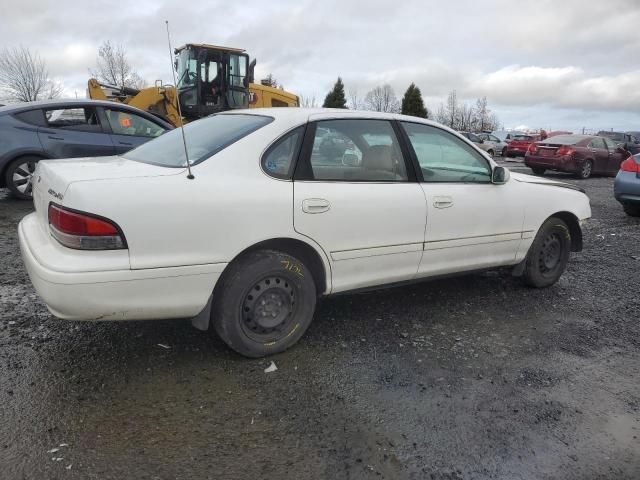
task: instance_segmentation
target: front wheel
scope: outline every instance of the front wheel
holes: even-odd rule
[[[487,154],[488,153],[491,157],[494,157],[495,156],[495,152],[492,150],[488,150]]]
[[[564,272],[569,258],[571,247],[571,241],[570,230],[564,221],[556,217],[552,217],[544,222],[537,234],[527,254],[523,279],[527,285],[538,288],[548,287],[556,282]]]
[[[502,157],[506,157],[507,155],[507,147],[505,147],[503,148],[501,153]]]
[[[312,321],[316,302],[316,287],[310,270],[299,259],[281,252],[269,250],[248,253],[232,264],[220,280],[221,284],[216,288],[211,320],[215,330],[223,341],[234,350],[244,356],[255,358],[281,352],[295,344],[303,335]]]
[[[22,157],[12,161],[7,168],[5,176],[6,187],[11,191],[14,196],[22,200],[30,200],[33,196],[32,187],[33,189],[32,178],[36,165],[40,158],[36,157]]]

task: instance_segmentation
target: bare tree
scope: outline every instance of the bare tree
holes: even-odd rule
[[[457,99],[457,94],[456,90],[452,90],[448,95],[445,108],[446,115],[446,119],[445,124],[451,128],[456,128],[459,115],[459,107]]]
[[[28,48],[21,46],[17,48],[5,49],[0,53],[0,94],[9,101],[29,102],[44,98],[58,98],[64,89],[61,85],[50,80],[48,74],[48,70],[45,62],[37,53],[32,53]]]
[[[311,95],[313,96],[304,96],[302,95],[299,97],[300,101],[300,107],[307,108],[318,108],[319,106],[316,100],[315,94]]]
[[[126,87],[138,89],[144,88],[146,84],[145,80],[136,72],[129,62],[125,48],[122,44],[113,45],[110,41],[106,41],[98,48],[98,56],[96,60],[96,70],[91,72],[99,81],[122,88]]]
[[[386,85],[376,87],[367,93],[365,97],[365,104],[368,110],[383,112],[399,112],[400,108],[400,104],[392,88],[389,84],[384,84]]]
[[[359,97],[358,90],[355,88],[350,88],[348,92],[349,102],[349,107],[353,110],[357,110],[362,109],[365,107],[363,102],[361,98]]]

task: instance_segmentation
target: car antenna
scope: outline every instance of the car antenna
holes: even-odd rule
[[[170,35],[169,24],[168,20],[165,20],[167,34],[169,53],[171,69],[174,81],[175,95],[177,107],[181,122],[180,126],[184,148],[185,155],[188,173],[187,178],[190,179],[194,179],[191,168],[184,129],[184,123],[182,119],[182,115],[180,103],[178,96],[178,91],[176,75],[173,62],[171,40]]]

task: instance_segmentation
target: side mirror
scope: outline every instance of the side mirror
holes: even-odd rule
[[[342,164],[346,166],[359,166],[360,164],[360,160],[357,155],[349,153],[344,153],[342,159]]]
[[[507,168],[500,166],[496,166],[492,172],[492,178],[491,180],[493,184],[500,185],[507,183],[510,178],[510,172]]]

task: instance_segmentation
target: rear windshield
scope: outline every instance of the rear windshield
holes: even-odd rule
[[[602,131],[597,134],[600,136],[608,137],[609,138],[616,141],[624,141],[624,134],[619,132],[612,132]]]
[[[552,137],[540,143],[560,144],[565,145],[574,145],[578,143],[588,137],[576,135],[557,135]]]
[[[225,114],[211,116],[188,124],[184,127],[184,131],[190,164],[195,165],[205,160],[235,142],[273,121],[273,117],[245,114]],[[126,159],[157,165],[171,167],[187,167],[182,133],[180,128],[177,128],[122,155]]]
[[[512,137],[514,140],[521,141],[531,141],[535,138],[534,137],[527,135],[516,135]]]

